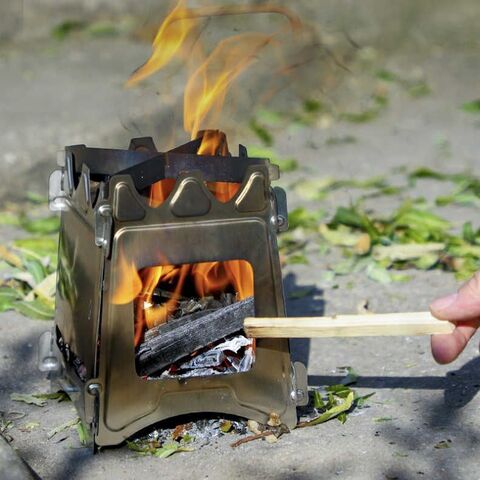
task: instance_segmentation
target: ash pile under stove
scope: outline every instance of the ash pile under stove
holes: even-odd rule
[[[225,140],[216,155],[197,155],[202,137],[167,152],[158,153],[151,138],[133,139],[128,150],[89,148],[83,145],[66,147],[64,155],[50,178],[50,208],[61,213],[55,327],[41,338],[40,367],[70,395],[81,418],[90,431],[94,446],[116,445],[144,428],[168,418],[202,412],[236,415],[265,423],[274,411],[289,428],[297,424],[296,406],[307,402],[306,370],[302,364],[291,364],[288,339],[248,339],[241,328],[246,316],[285,316],[285,310],[276,233],[287,228],[286,198],[282,189],[270,186],[279,176],[279,168],[265,159],[249,158],[245,147],[239,146],[239,157],[230,156]]]

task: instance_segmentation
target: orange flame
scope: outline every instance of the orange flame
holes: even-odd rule
[[[233,36],[221,41],[213,51],[188,80],[184,96],[184,129],[191,133],[192,138],[196,137],[198,132],[210,113],[213,117],[210,122],[216,123],[224,102],[228,88],[235,79],[254,61],[256,54],[272,40],[272,35],[253,33],[247,33]]]
[[[231,285],[237,293],[238,299],[241,300],[253,295],[253,270],[251,266],[248,262],[240,260],[231,260],[220,262],[207,262],[194,265],[192,269],[192,274],[197,292],[202,297],[218,294],[226,290]]]
[[[198,37],[194,48],[187,49],[188,43],[197,29],[199,18],[203,17],[261,12],[266,13],[278,13],[287,17],[291,29],[295,31],[302,25],[299,19],[288,10],[281,7],[258,5],[236,5],[217,7],[186,8],[184,0],[180,0],[161,25],[153,42],[151,55],[147,62],[136,70],[127,81],[127,86],[133,86],[164,67],[176,57],[183,58],[187,62],[192,73],[187,82],[184,94],[184,129],[194,138],[203,137],[197,153],[201,155],[229,155],[225,134],[217,130],[205,129],[217,123],[229,88],[232,84],[256,59],[258,53],[268,45],[275,44],[274,37],[279,34],[244,33],[221,40],[211,53],[205,57]],[[253,295],[253,270],[250,264],[243,260],[220,261],[177,266],[166,265],[146,268],[141,273],[140,287],[135,283],[136,296],[131,293],[121,298],[125,304],[137,297],[135,328],[135,346],[140,343],[144,330],[167,321],[176,308],[187,278],[191,279],[197,294],[201,297],[218,294],[228,290],[235,291],[239,300]],[[165,179],[151,186],[149,204],[153,207],[158,207],[164,202],[175,186],[175,179]],[[241,184],[226,182],[208,182],[207,187],[221,203],[231,200],[239,190]],[[155,305],[152,298],[157,285],[166,283],[171,286],[171,297],[163,305]],[[125,270],[121,277],[134,278],[130,266],[119,262],[119,269]],[[135,271],[136,279],[140,278]]]
[[[120,249],[118,257],[116,272],[116,281],[112,299],[113,304],[118,304],[118,305],[130,303],[138,296],[142,289],[142,281],[137,271],[137,269],[133,260],[128,261],[124,253],[123,249]]]
[[[181,293],[186,277],[190,270],[190,265],[183,265],[179,267],[167,266],[154,267],[147,269],[147,275],[151,276],[150,271],[153,270],[159,273],[158,279],[154,274],[156,282],[151,284],[152,288],[148,298],[152,300],[153,290],[160,281],[170,281],[176,285],[170,299],[161,305],[154,305],[149,301],[147,305],[144,304],[145,323],[148,330],[153,327],[166,322],[169,316],[176,310]]]
[[[180,55],[188,58],[191,53],[184,49],[189,36],[195,32],[199,19],[220,16],[259,13],[273,13],[282,15],[288,20],[291,31],[297,31],[302,27],[302,23],[297,15],[285,8],[273,5],[238,5],[216,6],[207,6],[196,8],[189,8],[185,6],[185,0],[178,0],[177,4],[161,24],[152,44],[153,51],[149,59],[130,76],[126,83],[127,88],[133,86],[167,65],[175,56]]]
[[[165,19],[158,31],[152,45],[153,52],[149,59],[131,75],[125,86],[133,86],[146,78],[169,63],[181,50],[189,34],[196,24],[196,20],[188,17],[187,13],[189,10],[184,5],[184,0],[179,0],[176,6]]]

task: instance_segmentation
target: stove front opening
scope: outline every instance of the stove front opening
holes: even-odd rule
[[[242,328],[244,318],[254,315],[253,267],[246,260],[229,260],[218,262],[205,262],[192,264],[151,266],[138,271],[142,287],[134,302],[136,369],[138,375],[150,380],[176,378],[202,377],[246,372],[252,367],[255,357],[255,344],[253,339],[246,338]]]

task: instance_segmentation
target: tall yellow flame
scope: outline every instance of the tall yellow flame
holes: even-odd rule
[[[286,8],[270,5],[236,5],[189,8],[185,6],[185,0],[180,0],[161,24],[152,45],[152,53],[149,59],[131,75],[126,84],[128,86],[133,86],[164,67],[174,58],[182,57],[193,73],[189,78],[184,94],[184,129],[191,134],[191,139],[196,138],[198,131],[203,128],[207,129],[215,126],[229,87],[240,74],[253,63],[258,52],[271,43],[276,34],[246,33],[235,35],[222,40],[212,52],[204,59],[201,44],[198,37],[195,48],[187,49],[188,40],[197,29],[199,19],[214,16],[260,13],[274,13],[286,16],[291,31],[298,31],[302,25],[298,17]]]
[[[176,6],[165,19],[158,31],[152,45],[153,52],[147,62],[141,66],[131,75],[125,86],[133,86],[151,75],[169,63],[175,56],[179,54],[189,34],[197,23],[196,19],[185,15],[189,10],[184,6],[185,0],[179,0]]]
[[[232,82],[255,60],[255,55],[272,40],[272,35],[253,33],[244,33],[222,40],[189,79],[184,94],[184,129],[191,133],[192,138],[196,138],[198,132],[201,128],[208,114],[212,112],[211,124],[206,126],[207,128],[215,125],[224,102],[227,91]]]

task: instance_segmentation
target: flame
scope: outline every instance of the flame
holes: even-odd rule
[[[142,281],[137,271],[137,269],[133,260],[128,261],[125,255],[123,249],[120,248],[117,262],[116,275],[116,281],[112,299],[112,303],[120,305],[132,302],[140,293],[142,289]]]
[[[185,0],[179,0],[176,6],[165,19],[158,31],[152,45],[153,52],[149,59],[131,75],[125,86],[133,86],[146,78],[169,63],[176,55],[180,53],[189,34],[197,23],[195,19],[190,18],[185,14],[190,10],[184,7]]]
[[[146,328],[149,329],[166,322],[169,316],[176,310],[181,293],[186,277],[190,270],[190,265],[185,264],[179,267],[169,266],[165,266],[155,267],[147,269],[148,275],[151,276],[150,271],[153,270],[159,272],[158,280],[155,276],[155,284],[152,283],[152,290],[150,294],[150,300],[153,294],[153,290],[160,281],[169,281],[175,284],[175,287],[170,299],[166,302],[160,305],[153,305],[149,300],[144,309],[145,320]]]
[[[279,32],[272,34],[250,32],[234,35],[220,41],[210,54],[205,55],[198,34],[193,45],[191,41],[198,29],[200,17],[254,13],[277,13],[285,16],[291,29],[295,32],[301,25],[299,19],[286,8],[261,5],[235,5],[219,7],[203,7],[192,9],[185,6],[185,0],[179,0],[160,27],[153,42],[151,57],[130,76],[126,86],[133,86],[164,67],[176,58],[182,58],[191,73],[187,82],[184,94],[184,128],[193,138],[203,138],[196,154],[230,156],[225,133],[210,128],[218,122],[228,90],[239,76],[254,63],[259,52],[269,45],[275,45]],[[144,331],[167,321],[176,309],[187,279],[192,283],[198,296],[202,297],[234,290],[239,301],[253,295],[253,269],[246,260],[229,260],[218,262],[207,262],[180,266],[164,265],[145,268],[139,274],[131,272],[132,266],[119,262],[120,278],[135,281],[135,288],[125,295],[115,292],[114,299],[120,298],[126,303],[136,298],[135,345],[140,343]],[[149,206],[158,207],[164,202],[175,186],[175,179],[166,179],[153,184],[150,190]],[[220,202],[229,202],[237,193],[241,184],[228,182],[208,182],[207,187]],[[155,289],[159,284],[167,285],[171,295],[167,302],[156,306],[153,297]]]
[[[249,262],[242,260],[232,260],[230,261],[224,262],[227,273],[235,291],[236,291],[239,299],[241,300],[253,295],[254,291],[253,276],[253,269]]]
[[[213,117],[208,119],[215,125],[222,108],[228,88],[231,84],[255,59],[255,55],[272,41],[272,35],[253,33],[245,33],[230,37],[221,41],[213,51],[193,74],[188,81],[184,96],[184,129],[191,133],[192,138],[196,137],[198,132],[209,114]]]
[[[237,292],[238,300],[241,300],[253,295],[253,270],[251,266],[248,262],[241,260],[230,260],[221,262],[207,262],[194,265],[192,269],[192,274],[197,292],[202,297],[218,294],[226,290],[230,285]]]
[[[196,30],[199,18],[207,18],[217,16],[233,15],[257,13],[273,13],[282,15],[286,18],[292,31],[298,31],[302,27],[302,23],[297,15],[286,8],[272,5],[238,5],[216,6],[207,6],[196,8],[189,8],[185,6],[185,0],[179,0],[176,5],[161,24],[152,44],[152,53],[148,60],[132,74],[126,83],[127,88],[133,86],[167,65],[175,56],[179,55],[188,59],[191,52],[185,48],[188,39]]]
[[[272,5],[243,5],[209,6],[190,8],[185,6],[185,0],[179,0],[160,26],[152,45],[152,54],[145,63],[134,72],[126,82],[127,87],[133,86],[164,67],[177,57],[182,58],[192,73],[189,78],[184,93],[184,129],[190,133],[192,139],[196,137],[200,129],[216,124],[228,90],[234,80],[253,63],[258,53],[268,45],[272,44],[275,36],[280,37],[284,30],[269,34],[250,32],[234,35],[222,40],[205,59],[198,29],[200,19],[217,16],[259,13],[280,14],[288,20],[288,27],[294,32],[298,32],[303,26],[298,16],[286,8]],[[198,153],[202,154],[214,150],[211,143],[208,147],[201,146]],[[191,46],[194,35],[194,42]]]

